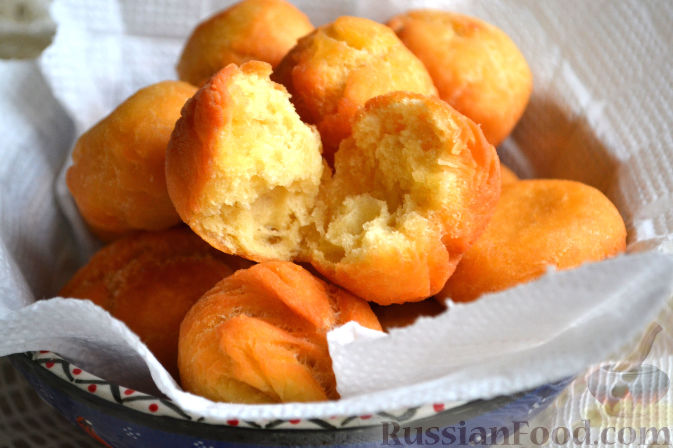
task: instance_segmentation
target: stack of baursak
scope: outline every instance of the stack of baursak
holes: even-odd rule
[[[341,17],[315,30],[304,13],[282,0],[245,0],[197,25],[177,62],[178,79],[142,88],[77,140],[66,182],[92,233],[109,243],[62,289],[61,295],[92,300],[131,327],[186,390],[220,402],[267,403],[337,399],[338,395],[325,333],[350,320],[377,331],[411,324],[419,316],[433,316],[444,310],[443,300],[469,301],[542,275],[550,265],[562,269],[613,256],[625,249],[626,228],[616,208],[599,190],[577,182],[561,180],[522,180],[500,163],[495,147],[509,135],[525,109],[533,86],[529,66],[515,44],[501,30],[477,19],[444,11],[410,11],[382,24],[364,18]]]

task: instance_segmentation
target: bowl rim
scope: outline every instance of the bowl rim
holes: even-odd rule
[[[437,402],[421,406],[416,406],[364,415],[336,415],[328,418],[286,419],[264,419],[248,420],[234,419],[222,421],[210,421],[206,418],[182,409],[169,398],[160,396],[119,385],[101,378],[79,367],[58,354],[47,350],[27,352],[23,354],[31,365],[38,367],[37,372],[45,373],[82,392],[88,397],[96,398],[114,405],[151,417],[165,417],[178,421],[203,423],[209,425],[220,425],[240,428],[302,430],[347,429],[377,426],[381,423],[392,421],[401,422],[420,419],[463,406],[466,402],[454,403],[443,403]]]
[[[62,390],[76,399],[115,417],[132,421],[154,429],[200,437],[206,434],[228,441],[246,435],[244,440],[250,443],[260,433],[259,443],[268,437],[280,438],[292,443],[292,433],[318,437],[326,432],[346,434],[348,438],[370,435],[373,430],[379,435],[382,423],[413,423],[414,425],[440,423],[444,425],[453,421],[457,423],[516,403],[532,394],[548,393],[545,389],[554,389],[565,388],[573,378],[567,377],[555,382],[511,395],[498,397],[488,400],[478,400],[445,409],[439,404],[429,405],[433,412],[419,415],[418,410],[423,407],[413,407],[405,409],[399,414],[384,411],[376,414],[376,419],[371,416],[344,416],[343,420],[315,419],[306,419],[299,422],[287,420],[273,420],[264,422],[240,421],[233,423],[208,422],[202,417],[195,418],[182,411],[186,415],[182,418],[146,412],[130,407],[91,392],[79,386],[83,384],[104,384],[119,388],[127,389],[105,381],[77,383],[68,381],[46,365],[50,362],[59,363],[63,369],[82,370],[53,352],[29,352],[10,355],[11,362],[23,372],[25,370],[36,375],[50,386]],[[180,408],[168,399],[134,391],[139,396],[147,397],[147,402],[154,400]]]

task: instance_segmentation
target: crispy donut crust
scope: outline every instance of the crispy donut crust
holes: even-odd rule
[[[369,329],[381,330],[380,324],[366,302],[353,296],[341,289],[320,280],[301,267],[290,262],[265,262],[240,271],[218,283],[199,300],[185,317],[180,330],[179,363],[182,385],[187,390],[215,401],[251,403],[265,403],[303,401],[317,401],[338,398],[326,340],[326,332],[353,319]]]
[[[126,323],[129,328],[134,331],[172,375],[177,379],[177,350],[179,326],[184,315],[200,296],[217,282],[237,269],[251,265],[248,261],[226,255],[212,248],[185,227],[181,226],[169,230],[154,232],[143,232],[117,240],[99,251],[72,278],[60,292],[60,296],[88,299],[110,312],[114,316]]]
[[[295,242],[284,240],[294,238],[309,216],[299,216],[293,223],[286,219],[283,226],[262,221],[261,215],[273,205],[291,208],[283,215],[307,215],[323,175],[324,163],[321,157],[320,139],[316,130],[302,122],[294,110],[284,87],[269,80],[271,68],[266,62],[250,61],[238,67],[232,64],[219,71],[186,104],[172,134],[166,153],[166,179],[169,196],[182,220],[211,245],[220,250],[257,261],[288,259],[297,254],[298,247]],[[274,251],[269,241],[282,240],[285,250]],[[296,204],[300,201],[308,202],[300,210]],[[267,132],[266,141],[261,135]]]
[[[574,268],[585,262],[601,260],[625,251],[626,231],[623,220],[614,205],[597,189],[578,182],[565,180],[521,180],[505,186],[495,212],[484,234],[465,254],[454,273],[440,294],[455,301],[471,301],[488,292],[498,291],[543,275],[550,265],[560,269]]]
[[[99,238],[108,241],[137,230],[162,230],[178,224],[180,220],[168,195],[164,171],[166,146],[183,104],[197,91],[192,85],[177,81],[164,81],[142,89],[126,100],[107,116],[82,135],[77,141],[72,155],[73,164],[67,171],[66,182],[82,216],[92,230]]]
[[[363,243],[356,256],[330,257],[318,242],[318,249],[312,251],[309,261],[327,278],[359,296],[382,305],[422,300],[438,292],[452,273],[463,254],[483,231],[494,209],[500,193],[500,165],[494,147],[488,143],[477,125],[437,98],[402,92],[395,92],[371,99],[353,120],[353,135],[342,143],[337,153],[333,182],[324,189],[327,204],[334,203],[325,234],[329,237],[345,197],[372,196],[386,203],[385,210],[368,222],[364,221],[360,224],[363,230],[355,232]],[[384,237],[377,237],[378,228],[372,224],[378,219],[386,221]],[[401,233],[405,238],[400,242],[398,238]]]
[[[436,96],[436,90],[426,69],[416,56],[406,48],[388,27],[367,19],[345,16],[317,29],[299,40],[297,44],[283,59],[275,70],[272,79],[286,86],[292,96],[292,100],[298,112],[305,122],[317,125],[322,137],[325,157],[330,164],[341,140],[350,135],[351,121],[359,108],[369,99],[393,91],[406,91]]]
[[[179,79],[200,87],[215,73],[231,63],[239,65],[251,60],[265,61],[275,67],[285,55],[296,43],[297,39],[312,31],[313,27],[306,15],[289,3],[282,0],[243,0],[203,21],[194,30],[186,42],[176,68]]]
[[[520,118],[528,102],[532,89],[532,74],[524,57],[511,39],[497,27],[475,18],[459,14],[435,10],[415,10],[393,17],[388,23],[402,41],[426,66],[439,92],[439,96],[459,111],[481,125],[487,140],[496,146],[508,136]]]
[[[500,167],[501,175],[501,181],[503,186],[515,182],[519,180],[519,177],[509,168],[503,164],[501,163]]]

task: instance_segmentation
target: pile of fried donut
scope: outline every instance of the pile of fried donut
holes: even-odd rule
[[[304,14],[284,0],[244,0],[198,24],[187,41],[177,64],[178,81],[164,81],[139,90],[79,138],[65,179],[82,216],[94,234],[107,243],[63,288],[60,295],[91,300],[129,325],[186,390],[217,401],[259,403],[338,399],[325,333],[350,320],[377,331],[411,324],[418,316],[433,316],[445,310],[444,298],[464,303],[543,275],[550,266],[563,270],[618,254],[625,249],[626,230],[618,210],[599,190],[570,180],[522,180],[500,163],[495,147],[509,135],[525,109],[532,90],[532,76],[526,60],[507,34],[477,18],[436,10],[411,11],[391,18],[386,25],[358,17],[342,17],[315,29]]]

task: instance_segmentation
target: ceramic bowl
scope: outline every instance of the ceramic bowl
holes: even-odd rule
[[[460,444],[461,433],[469,437],[475,428],[507,428],[512,434],[515,422],[527,421],[547,406],[571,382],[569,378],[510,396],[458,405],[443,403],[432,403],[422,406],[376,413],[372,415],[334,416],[327,419],[270,420],[251,421],[231,419],[224,424],[214,424],[184,411],[168,399],[150,395],[108,382],[79,368],[52,352],[31,352],[11,356],[12,363],[27,379],[43,399],[66,418],[104,446],[119,448],[176,447],[219,448],[241,446],[317,446],[358,447],[396,445],[416,446],[425,443],[450,442],[453,434],[455,444]],[[494,443],[486,439],[485,444]]]

